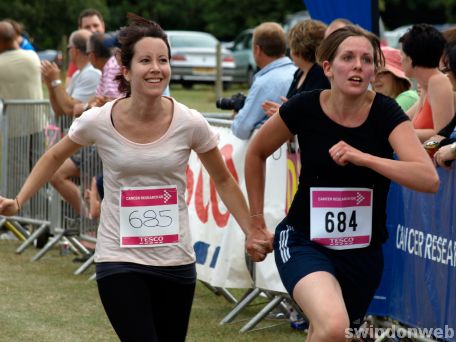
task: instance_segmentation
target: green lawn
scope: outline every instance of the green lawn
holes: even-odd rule
[[[96,282],[87,280],[94,268],[76,277],[73,273],[79,265],[72,262],[73,255],[61,257],[57,248],[49,252],[38,262],[30,262],[31,257],[38,251],[32,246],[19,255],[14,252],[19,245],[19,241],[0,240],[0,342],[19,342],[24,341],[43,342],[114,341],[118,340],[106,317],[98,297]],[[197,287],[192,313],[187,342],[240,341],[277,342],[305,341],[305,334],[290,328],[287,320],[272,320],[260,322],[257,327],[264,329],[243,333],[238,333],[241,327],[263,307],[264,301],[260,299],[240,313],[233,323],[225,325],[218,324],[232,309],[233,305],[220,296],[216,295],[200,283]],[[232,290],[233,294],[238,298],[243,294],[244,290]],[[267,327],[273,324],[280,324],[273,327]]]

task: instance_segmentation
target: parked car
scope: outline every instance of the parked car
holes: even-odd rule
[[[286,16],[285,21],[283,25],[285,32],[287,32],[295,25],[299,22],[305,20],[311,19],[309,12],[304,10],[305,11],[300,11]]]
[[[181,83],[186,88],[190,88],[196,83],[214,83],[216,80],[216,49],[218,41],[214,36],[206,32],[192,31],[167,31],[168,38],[171,48],[171,82]],[[222,61],[222,81],[226,84],[232,82],[234,76],[232,76],[235,66],[234,58],[230,50],[221,47]]]
[[[63,63],[63,55],[61,51],[50,49],[46,49],[48,50],[37,51],[37,53],[40,59],[40,61],[46,60],[51,62],[55,62],[59,67],[62,67]]]
[[[233,81],[239,83],[246,83],[250,86],[253,80],[253,76],[257,70],[257,67],[253,55],[252,47],[253,33],[253,29],[246,29],[239,34],[232,43],[227,43],[227,46],[230,46],[234,59],[235,63],[235,70],[233,74]]]

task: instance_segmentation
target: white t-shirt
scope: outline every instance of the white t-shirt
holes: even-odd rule
[[[92,108],[74,121],[69,132],[69,138],[80,145],[95,144],[103,164],[104,190],[100,222],[98,230],[95,258],[95,262],[131,262],[145,265],[162,266],[171,266],[188,264],[195,261],[195,257],[190,233],[187,206],[185,201],[186,181],[186,170],[190,152],[204,153],[216,147],[218,143],[218,135],[213,131],[205,118],[199,112],[190,109],[171,98],[174,104],[173,117],[167,132],[157,140],[151,143],[141,144],[130,141],[119,133],[112,124],[111,111],[115,101],[109,102],[100,108]],[[119,217],[119,193],[121,187],[141,187],[163,185],[177,185],[180,229],[180,240],[177,245],[140,248],[120,248]]]
[[[89,63],[81,69],[75,72],[67,89],[68,95],[81,102],[86,103],[91,97],[95,96],[97,87],[99,83],[101,76],[101,71],[95,68]]]

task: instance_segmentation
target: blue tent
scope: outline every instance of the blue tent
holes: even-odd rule
[[[320,20],[328,24],[333,20],[337,18],[345,18],[378,35],[379,33],[379,25],[378,0],[303,0],[312,18]]]

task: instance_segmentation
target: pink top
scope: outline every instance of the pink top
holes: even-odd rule
[[[118,89],[119,82],[114,78],[121,73],[120,67],[115,57],[113,56],[108,59],[108,60],[104,66],[102,71],[102,75],[100,80],[96,89],[96,95],[105,96],[111,99],[115,99],[122,96]]]
[[[111,111],[115,101],[109,102],[102,107],[95,107],[85,112],[73,122],[68,135],[71,140],[82,145],[96,144],[103,166],[105,196],[102,202],[100,222],[98,230],[95,258],[95,262],[131,262],[145,265],[170,266],[188,264],[195,261],[195,257],[190,233],[187,206],[184,197],[186,189],[186,170],[190,152],[204,153],[216,147],[218,143],[218,135],[214,133],[207,121],[201,114],[170,98],[174,105],[173,117],[167,132],[160,138],[150,143],[144,144],[135,143],[122,136],[113,126],[111,120]],[[178,198],[180,239],[178,245],[140,248],[121,248],[119,234],[119,200],[121,187],[165,186],[166,185],[177,185]]]

